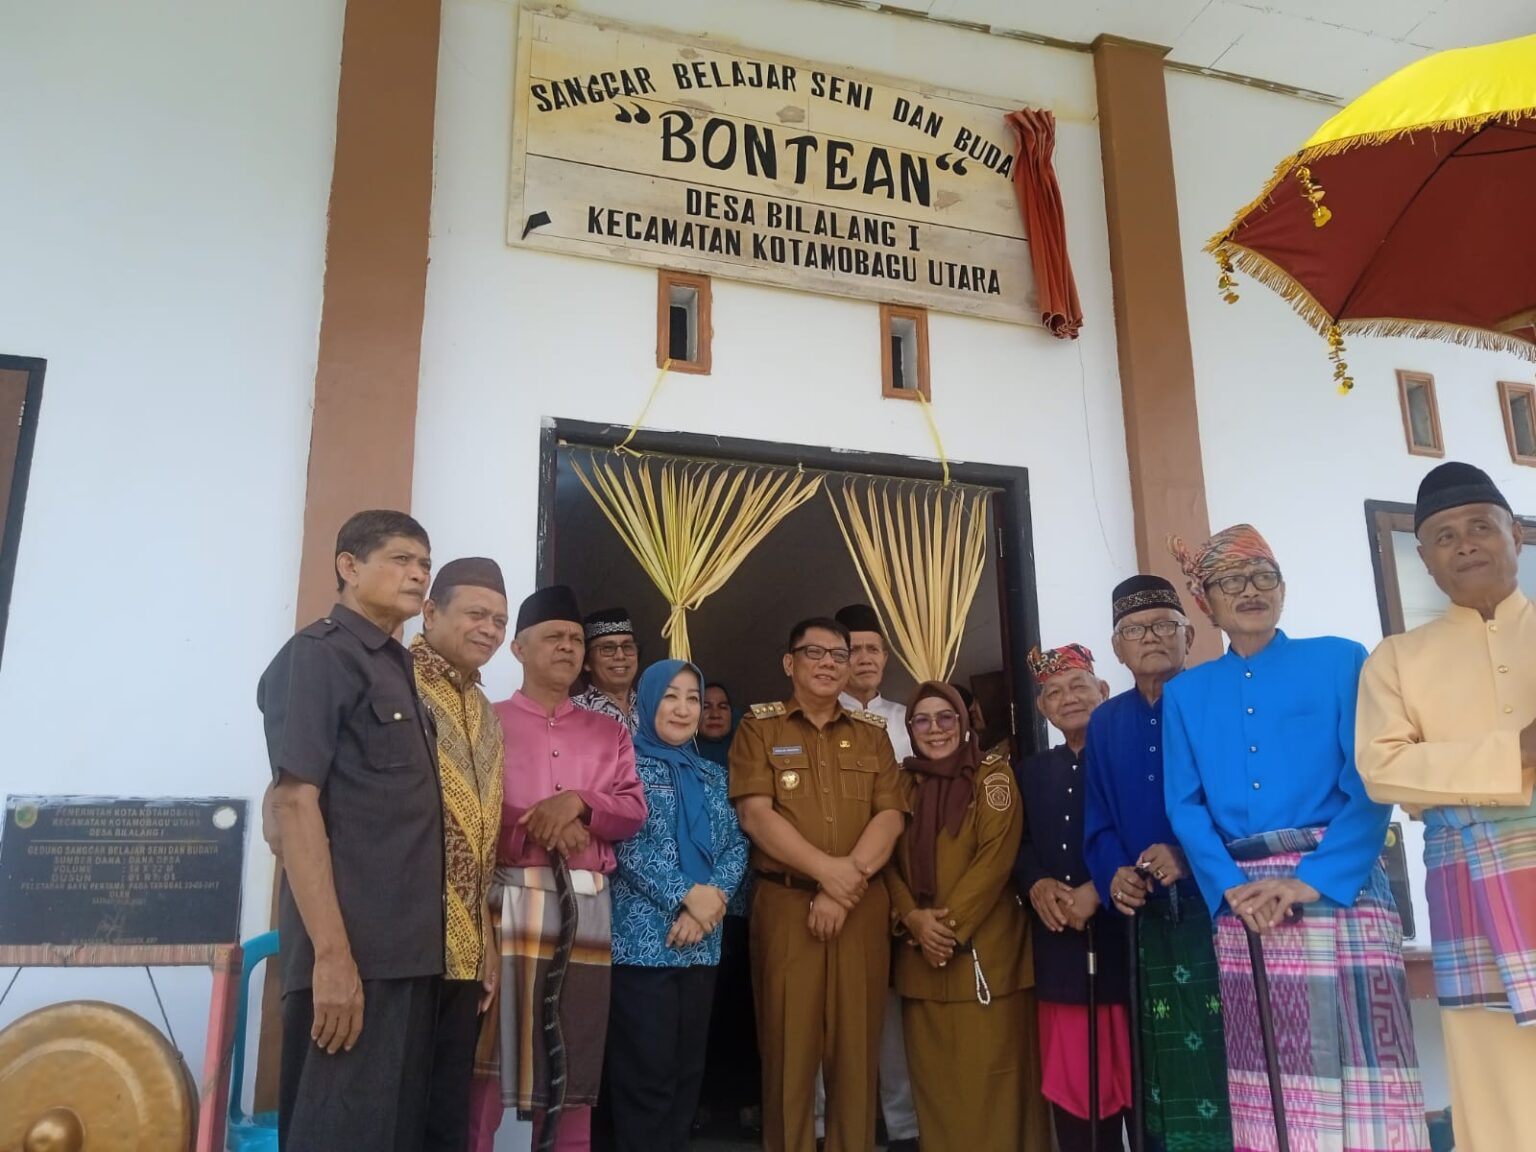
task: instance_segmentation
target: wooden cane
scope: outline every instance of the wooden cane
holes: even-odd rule
[[[1283,1099],[1281,1071],[1273,1021],[1270,993],[1261,936],[1245,925],[1256,997],[1258,1014],[1271,1097],[1278,1152],[1290,1152]]]
[[[1132,1152],[1145,1152],[1145,1136],[1143,1066],[1143,1052],[1142,1048],[1139,955],[1139,939],[1142,908],[1137,908],[1128,919],[1127,932],[1128,945],[1130,1045],[1132,1086],[1131,1125],[1131,1140]]]
[[[1093,919],[1089,918],[1085,928],[1087,949],[1086,956],[1088,1035],[1088,1065],[1090,1142],[1090,1152],[1099,1152],[1099,1082],[1097,1016],[1097,955]]]

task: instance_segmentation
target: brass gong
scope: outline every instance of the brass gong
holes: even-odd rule
[[[0,1032],[0,1152],[183,1152],[193,1146],[197,1095],[184,1061],[161,1033],[144,1019],[117,1005],[92,1001],[72,1001],[35,1010]]]

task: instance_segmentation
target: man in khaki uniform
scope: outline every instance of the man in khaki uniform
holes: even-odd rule
[[[849,633],[837,621],[817,617],[793,628],[782,663],[793,693],[785,702],[754,706],[743,720],[730,752],[730,795],[753,846],[751,860],[756,879],[750,922],[750,951],[763,1069],[763,1144],[767,1152],[810,1152],[815,1146],[813,1114],[816,1071],[823,1067],[827,1093],[827,1152],[866,1152],[874,1146],[878,1055],[889,969],[889,899],[878,876],[903,828],[905,807],[891,743],[882,718],[868,712],[844,710],[838,699],[849,676]]]

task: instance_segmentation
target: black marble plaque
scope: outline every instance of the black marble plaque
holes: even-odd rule
[[[199,945],[239,941],[241,890],[247,817],[247,801],[227,798],[149,799],[8,796],[0,839],[0,944]]]

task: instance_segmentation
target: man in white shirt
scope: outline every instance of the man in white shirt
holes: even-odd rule
[[[845,710],[870,712],[882,717],[899,765],[914,753],[906,725],[906,706],[880,696],[880,689],[889,656],[878,614],[867,604],[853,604],[840,609],[834,618],[850,631],[849,681],[839,701]],[[899,997],[890,989],[882,1034],[879,1074],[880,1109],[886,1124],[889,1152],[918,1152],[918,1127],[904,1046]],[[819,1129],[824,1108],[824,1095],[818,1078],[817,1105]]]

